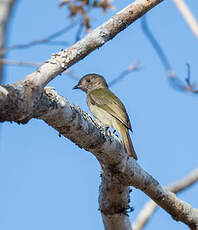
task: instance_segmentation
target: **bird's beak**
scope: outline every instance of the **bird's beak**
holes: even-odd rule
[[[79,85],[77,85],[72,88],[73,89],[79,89],[80,88]]]

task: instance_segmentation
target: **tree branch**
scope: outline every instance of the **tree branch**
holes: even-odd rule
[[[0,64],[9,65],[16,65],[20,66],[33,67],[37,67],[41,65],[43,63],[30,62],[22,61],[14,60],[6,59],[2,58],[1,60],[0,58]]]
[[[173,218],[186,224],[192,229],[196,229],[198,225],[198,210],[193,208],[187,203],[176,198],[175,195],[163,189],[157,181],[140,167],[134,159],[127,156],[118,138],[112,134],[111,136],[106,135],[104,129],[86,113],[79,108],[75,107],[51,88],[47,88],[43,89],[45,85],[69,67],[80,60],[91,52],[105,43],[150,9],[163,0],[136,0],[136,1],[115,15],[108,21],[89,34],[83,39],[67,49],[55,54],[33,73],[29,75],[23,80],[11,85],[4,86],[0,86],[0,121],[14,121],[20,123],[26,123],[32,118],[42,119],[64,136],[72,141],[80,147],[93,153],[100,163],[103,169],[102,182],[100,196],[100,208],[106,229],[119,229],[127,230],[131,229],[129,219],[127,213],[129,198],[129,191],[128,186],[133,186],[141,190],[146,194],[165,210],[172,215]]]
[[[142,67],[138,61],[136,61],[136,62],[128,66],[126,70],[122,71],[120,75],[119,73],[119,76],[112,80],[108,85],[111,87],[127,76],[127,75],[131,73],[131,72],[138,71],[141,69],[142,69]]]
[[[112,174],[111,169],[107,168],[108,167],[103,167],[102,180],[101,187],[100,185],[99,201],[100,209],[102,216],[104,225],[106,230],[131,230],[131,224],[129,218],[127,214],[128,210],[130,210],[129,201],[130,203],[129,187],[120,183],[118,179]]]
[[[45,85],[72,65],[79,61],[85,57],[90,53],[96,49],[100,47],[113,38],[120,32],[130,25],[133,22],[139,18],[143,15],[149,10],[164,0],[137,0],[125,8],[113,16],[106,22],[91,32],[85,37],[79,41],[69,48],[58,53],[52,55],[51,59],[47,61],[35,72],[29,75],[26,79],[34,82],[38,86],[44,87]]]
[[[185,83],[181,81],[179,77],[175,74],[172,68],[164,51],[157,40],[154,36],[149,28],[147,21],[146,16],[144,16],[141,21],[142,23],[142,29],[145,35],[149,41],[156,52],[168,77],[168,80],[171,86],[172,87],[183,92],[189,92],[195,94],[197,94],[198,92],[198,88],[197,84],[195,84],[191,83],[190,78],[190,67],[188,63],[187,68],[187,72],[188,74],[186,80],[185,78]]]
[[[139,214],[133,224],[133,230],[140,230],[144,228],[144,227],[148,222],[153,214],[156,210],[158,206],[154,201],[150,200],[150,201],[146,203],[144,207]],[[188,188],[196,182],[198,181],[198,169],[193,170],[188,176],[185,177],[173,184],[166,187],[167,190],[174,193],[178,193]]]
[[[197,38],[198,38],[198,24],[194,16],[186,4],[184,0],[173,0],[173,1],[184,18],[192,31]]]
[[[79,108],[75,107],[51,88],[45,88],[45,92],[36,105],[28,106],[28,102],[24,104],[24,98],[28,98],[33,101],[28,89],[28,82],[23,82],[10,86],[0,87],[0,101],[6,101],[5,106],[3,110],[0,110],[0,118],[5,117],[5,110],[7,103],[12,103],[12,107],[15,112],[10,115],[13,119],[18,116],[17,113],[21,115],[21,121],[24,113],[31,115],[31,119],[33,117],[42,119],[49,125],[56,129],[59,133],[72,141],[80,147],[93,153],[99,161],[102,166],[104,172],[101,190],[105,193],[104,191],[109,192],[109,196],[106,194],[105,196],[101,195],[105,200],[105,206],[101,201],[104,199],[100,199],[100,209],[101,209],[104,223],[112,226],[116,226],[117,221],[121,221],[123,229],[131,229],[127,227],[129,222],[126,211],[129,207],[127,202],[128,200],[127,186],[133,186],[141,190],[171,215],[175,220],[180,221],[186,224],[192,229],[196,229],[198,226],[198,210],[192,207],[187,203],[179,199],[173,194],[162,188],[156,180],[141,168],[133,158],[129,158],[125,153],[122,145],[116,136],[107,136],[104,129],[86,113]],[[113,200],[106,197],[111,197],[114,193],[115,195]],[[28,111],[28,109],[32,109],[32,111]]]
[[[11,12],[13,8],[13,6],[16,1],[17,0],[10,0],[4,1],[6,0],[0,0],[0,50],[4,47],[6,34],[8,22],[9,21]],[[0,64],[0,84],[1,84],[3,76],[3,66],[1,62]],[[0,58],[3,58],[3,54],[0,53]]]
[[[87,35],[87,36],[69,48],[58,53],[53,54],[52,57],[43,64],[34,72],[26,77],[24,81],[20,82],[24,91],[21,95],[21,93],[17,88],[17,90],[11,86],[6,88],[6,89],[11,95],[20,94],[22,100],[13,102],[11,98],[4,98],[5,95],[1,95],[5,100],[2,101],[1,108],[6,108],[2,112],[3,117],[0,116],[0,121],[13,121],[25,123],[32,117],[32,112],[36,106],[42,95],[44,86],[52,80],[58,75],[62,73],[72,65],[79,61],[93,51],[98,48],[117,35],[121,31],[156,5],[163,1],[161,0],[137,0],[125,8],[113,16],[106,22]],[[9,112],[9,103],[11,103],[11,109]],[[15,108],[16,111],[13,115],[13,108]],[[28,94],[28,96],[24,98],[24,94]],[[23,107],[22,111],[19,109]],[[30,98],[32,99],[30,104]],[[16,112],[19,110],[19,113]]]
[[[128,226],[129,222],[126,211],[129,207],[129,195],[127,186],[133,186],[141,190],[146,194],[170,214],[175,220],[184,222],[186,224],[192,229],[197,229],[198,225],[198,210],[192,207],[187,203],[178,199],[175,195],[162,188],[159,183],[139,166],[133,158],[128,158],[124,152],[123,147],[119,140],[114,136],[106,136],[104,129],[103,129],[85,113],[78,108],[76,110],[70,103],[65,111],[63,101],[60,106],[55,105],[54,99],[57,100],[60,96],[53,90],[48,89],[47,92],[48,98],[50,95],[50,103],[53,102],[53,110],[48,113],[44,112],[40,117],[51,126],[60,132],[64,136],[75,142],[78,146],[87,150],[93,153],[99,161],[103,168],[102,183],[100,191],[100,208],[103,217],[103,221],[106,226],[113,226],[105,229],[121,229],[123,224],[123,229],[130,229]],[[73,111],[69,116],[69,124],[65,122],[64,116],[70,107]],[[171,187],[173,191],[179,189],[178,184]],[[120,222],[119,228],[114,227]],[[122,215],[124,219],[120,220]],[[182,183],[186,182],[184,179]],[[62,98],[60,100],[66,100]]]
[[[18,49],[26,49],[36,45],[40,45],[45,43],[46,44],[50,44],[50,42],[55,45],[66,45],[67,43],[68,42],[64,42],[52,41],[52,40],[66,33],[72,29],[73,27],[77,25],[77,22],[75,22],[70,25],[60,30],[53,33],[46,37],[36,40],[23,44],[18,44],[10,46],[4,48],[0,48],[0,55],[2,55],[11,50]]]

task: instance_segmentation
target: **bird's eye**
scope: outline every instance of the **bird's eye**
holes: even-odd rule
[[[90,83],[90,79],[85,80],[89,83]]]

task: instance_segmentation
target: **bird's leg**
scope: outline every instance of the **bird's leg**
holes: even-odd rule
[[[118,134],[115,132],[117,132],[114,128],[113,134],[119,138]]]
[[[107,126],[105,128],[105,135],[111,136],[111,133],[110,128],[111,127]]]

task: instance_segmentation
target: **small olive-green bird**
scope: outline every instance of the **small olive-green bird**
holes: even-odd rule
[[[75,89],[80,89],[87,93],[87,103],[90,110],[97,119],[100,120],[103,125],[108,127],[112,127],[119,132],[122,138],[123,143],[125,151],[129,156],[131,156],[137,160],[137,156],[134,150],[129,134],[128,130],[132,130],[129,118],[125,108],[123,104],[118,97],[117,97],[110,91],[106,82],[104,78],[97,74],[87,74],[79,80],[78,84],[72,88]]]

